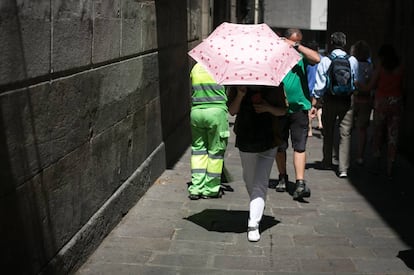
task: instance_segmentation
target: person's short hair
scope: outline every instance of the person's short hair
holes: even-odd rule
[[[346,43],[346,35],[342,32],[335,32],[333,33],[332,33],[330,38],[331,40],[332,45],[338,47],[342,48],[345,47]]]
[[[296,28],[290,28],[286,29],[284,33],[284,37],[289,38],[294,34],[302,35],[302,33],[300,29]]]
[[[366,61],[370,58],[371,54],[370,48],[367,42],[363,40],[359,40],[354,44],[352,45],[351,50],[351,54],[356,57],[358,61]]]
[[[386,70],[390,70],[390,71],[396,68],[400,63],[400,59],[393,45],[391,44],[385,43],[387,44],[382,44],[378,51],[378,57],[380,58],[382,65]]]

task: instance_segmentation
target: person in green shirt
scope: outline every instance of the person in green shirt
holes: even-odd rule
[[[286,116],[283,117],[282,130],[283,144],[279,146],[275,157],[277,166],[279,171],[279,178],[278,183],[275,187],[277,192],[285,192],[288,181],[288,177],[286,169],[286,160],[287,162],[286,150],[288,147],[288,140],[290,134],[293,151],[293,161],[296,179],[293,195],[293,199],[300,200],[306,197],[310,197],[310,190],[307,186],[304,178],[306,159],[306,146],[308,134],[309,118],[308,112],[311,108],[311,102],[307,79],[306,68],[307,64],[316,64],[320,62],[320,56],[318,52],[301,44],[302,37],[302,33],[299,29],[293,28],[286,29],[284,40],[301,54],[302,58],[283,79],[284,88],[289,106]]]

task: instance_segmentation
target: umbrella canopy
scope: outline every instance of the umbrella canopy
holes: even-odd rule
[[[220,25],[205,39],[198,45],[188,52],[189,55],[205,67],[208,72],[212,75],[218,84],[227,85],[256,85],[279,86],[284,77],[290,70],[301,58],[300,54],[281,38],[266,24],[237,24],[224,22]]]

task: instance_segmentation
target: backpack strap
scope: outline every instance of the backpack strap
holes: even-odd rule
[[[337,55],[332,52],[326,56],[328,56],[328,57],[331,61],[337,57]]]
[[[335,59],[337,57],[342,57],[348,59],[350,58],[350,55],[348,54],[343,55],[345,56],[336,55],[335,53],[331,52],[331,53],[327,55],[330,59],[331,60]]]

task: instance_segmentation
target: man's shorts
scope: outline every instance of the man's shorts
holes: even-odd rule
[[[289,133],[291,137],[292,147],[294,151],[301,152],[305,152],[308,135],[308,128],[309,122],[308,115],[308,111],[298,111],[298,112],[287,114],[286,116],[279,118],[281,128],[281,132],[283,143],[278,147],[278,151],[281,152],[286,151],[288,147]]]

